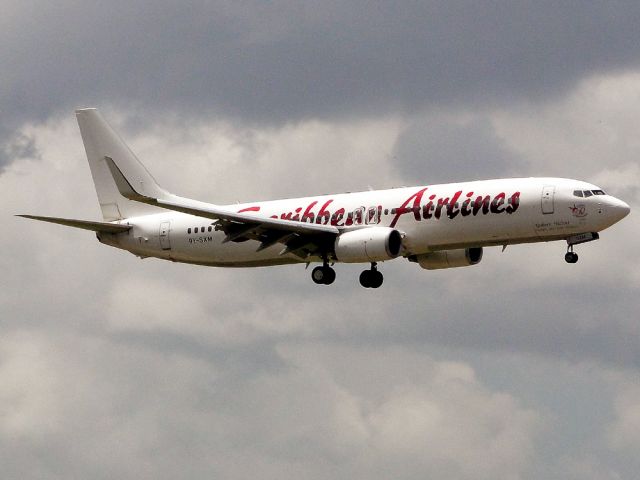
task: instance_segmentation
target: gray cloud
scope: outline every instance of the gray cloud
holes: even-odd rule
[[[414,120],[399,136],[393,151],[394,163],[400,171],[405,181],[423,184],[432,183],[442,183],[467,180],[495,178],[509,176],[522,176],[527,167],[517,154],[508,151],[497,137],[488,118],[477,118],[463,123],[449,122],[437,115]]]
[[[0,36],[0,56],[4,68],[0,80],[2,142],[25,122],[41,121],[79,106],[114,105],[145,112],[145,116],[177,116],[185,121],[196,116],[216,116],[254,123],[293,122],[307,118],[348,118],[411,111],[415,112],[431,106],[505,104],[524,98],[542,102],[565,91],[583,76],[607,70],[631,68],[639,63],[637,25],[640,8],[635,2],[595,3],[495,2],[489,5],[472,2],[428,2],[396,4],[361,2],[325,2],[313,5],[285,1],[233,3],[112,2],[108,4],[55,3],[35,1],[7,3]],[[15,157],[5,154],[0,161],[5,166]]]
[[[39,158],[40,155],[35,143],[34,139],[23,133],[4,130],[0,128],[0,141],[2,141],[2,146],[0,149],[0,175],[4,166],[15,160],[27,158]]]
[[[365,2],[306,4],[283,1],[234,3],[220,2],[177,4],[169,2],[92,4],[32,2],[12,5],[1,37],[5,59],[1,90],[6,115],[33,118],[85,102],[135,105],[144,109],[169,109],[187,113],[208,112],[266,121],[385,112],[398,109],[415,110],[426,106],[456,103],[510,101],[518,97],[544,98],[564,90],[579,78],[594,72],[638,65],[637,26],[640,10],[635,2],[595,3],[495,2],[489,5],[475,2],[426,2],[397,5]]]

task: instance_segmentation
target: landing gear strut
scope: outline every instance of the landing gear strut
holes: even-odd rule
[[[372,261],[370,270],[364,270],[360,275],[359,280],[361,285],[365,288],[378,288],[382,285],[383,281],[383,277],[382,273],[377,270],[377,263]]]
[[[565,262],[572,264],[577,263],[578,259],[578,255],[574,251],[574,246],[580,244],[600,239],[599,238],[599,234],[596,232],[588,232],[579,234],[566,238],[567,244],[567,252],[565,255]]]
[[[315,267],[312,271],[311,277],[313,281],[317,284],[321,284],[328,285],[332,284],[335,280],[336,276],[335,270],[329,266],[327,262],[325,261],[322,266]]]

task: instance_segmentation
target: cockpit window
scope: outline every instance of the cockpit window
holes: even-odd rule
[[[603,190],[597,189],[599,190],[575,190],[573,191],[573,195],[577,197],[589,197],[593,195],[606,195],[606,194]]]

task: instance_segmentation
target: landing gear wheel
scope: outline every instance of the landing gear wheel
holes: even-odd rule
[[[317,284],[322,284],[327,285],[331,284],[335,281],[336,275],[335,271],[327,265],[323,266],[319,266],[314,268],[311,275],[313,281]]]
[[[325,274],[323,267],[320,266],[313,268],[311,276],[313,281],[317,284],[324,284]]]
[[[574,252],[570,251],[565,254],[565,261],[568,263],[572,264],[577,263],[578,259],[578,254]]]
[[[360,283],[362,287],[367,288],[371,288],[371,283],[372,271],[370,270],[365,270],[360,274],[359,279]]]
[[[372,264],[372,268],[369,270],[364,270],[360,275],[359,280],[361,285],[365,288],[378,288],[382,285],[383,281],[383,277],[382,273],[378,271],[375,264]]]
[[[373,271],[372,274],[372,279],[371,288],[379,288],[383,283],[384,278],[381,272],[377,271]]]
[[[334,269],[328,266],[324,266],[326,267],[322,267],[325,273],[324,283],[325,285],[329,285],[333,283],[334,282],[336,277],[336,273]]]

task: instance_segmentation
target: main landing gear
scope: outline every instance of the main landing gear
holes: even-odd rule
[[[364,270],[360,275],[359,280],[361,285],[365,288],[378,288],[382,285],[383,281],[383,277],[382,273],[377,270],[377,266],[376,262],[371,262],[371,270]]]
[[[315,267],[312,271],[311,276],[313,281],[317,284],[321,284],[328,285],[332,284],[335,280],[336,276],[335,270],[332,268],[326,262],[321,266]]]
[[[359,279],[362,286],[366,288],[379,288],[383,282],[383,277],[382,273],[378,271],[376,262],[371,262],[371,269],[363,271],[360,275]],[[335,281],[336,275],[335,270],[329,266],[329,264],[325,261],[322,266],[318,266],[313,269],[311,275],[312,279],[316,284],[329,285]]]

